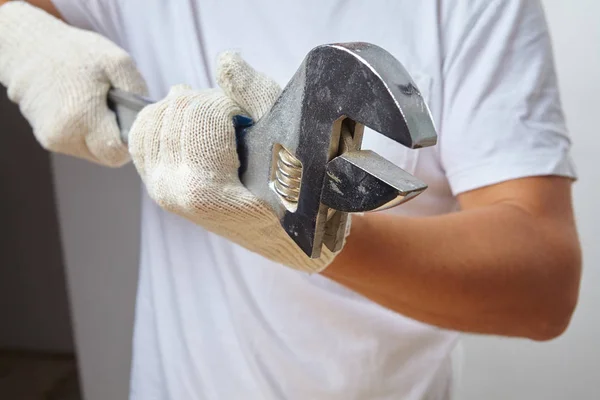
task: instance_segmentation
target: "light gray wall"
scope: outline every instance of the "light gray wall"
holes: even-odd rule
[[[568,399],[587,400],[600,399],[600,219],[598,206],[600,202],[600,125],[596,119],[600,112],[600,3],[596,0],[544,0],[553,39],[563,101],[574,144],[573,154],[577,165],[580,179],[575,186],[575,207],[584,253],[584,270],[580,302],[571,325],[566,334],[557,340],[547,343],[535,343],[530,341],[477,337],[469,337],[464,341],[465,359],[463,389],[460,400],[564,400]]]
[[[54,352],[72,352],[73,344],[57,217],[56,216],[51,172],[50,157],[36,142],[27,123],[20,114],[17,107],[7,99],[5,90],[0,86],[0,348]]]
[[[130,165],[121,169],[102,168],[73,158],[55,155],[53,161],[65,260],[67,266],[69,287],[81,381],[86,400],[126,399],[128,394],[132,328],[137,280],[139,237],[139,182],[135,169]]]
[[[462,399],[471,400],[534,400],[563,399],[593,400],[599,398],[600,364],[600,290],[594,290],[600,280],[600,251],[595,243],[600,237],[596,206],[600,200],[599,170],[595,162],[600,143],[595,117],[598,113],[600,87],[599,26],[600,3],[595,0],[545,0],[555,44],[564,103],[575,143],[574,155],[582,177],[575,190],[577,214],[585,253],[585,271],[580,305],[569,332],[556,342],[540,344],[527,341],[469,337],[465,342],[466,358]],[[76,336],[86,400],[123,399],[127,397],[130,349],[138,254],[138,181],[132,168],[114,171],[100,168],[72,159],[56,155],[54,162],[60,214],[75,322]]]

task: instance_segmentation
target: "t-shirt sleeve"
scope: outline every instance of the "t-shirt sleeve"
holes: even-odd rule
[[[541,4],[536,0],[492,0],[488,1],[456,1],[453,8],[447,11],[444,32],[443,90],[444,98],[439,142],[441,161],[454,194],[509,180],[531,176],[556,175],[575,178],[575,171],[569,154],[570,143],[561,106],[549,34]]]
[[[51,0],[65,21],[71,25],[79,28],[96,32],[101,34],[116,43],[122,46],[124,37],[122,30],[121,17],[120,2],[116,0]]]

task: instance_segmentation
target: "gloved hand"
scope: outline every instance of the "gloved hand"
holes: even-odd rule
[[[184,217],[209,230],[269,259],[296,269],[308,272],[320,272],[330,264],[336,255],[324,248],[320,259],[309,259],[286,234],[272,210],[244,187],[238,176],[239,161],[236,146],[235,130],[232,121],[233,115],[246,114],[257,120],[270,109],[280,92],[280,88],[275,82],[254,70],[235,53],[224,53],[220,58],[217,72],[219,84],[223,90],[194,91],[189,87],[182,86],[174,87],[165,99],[144,109],[138,116],[129,133],[129,146],[133,161],[145,184],[150,197],[165,209]]]
[[[128,54],[123,50],[100,35],[71,27],[41,10],[23,2],[9,2],[0,7],[0,82],[8,88],[8,95],[11,100],[18,103],[23,114],[32,126],[37,139],[46,150],[68,154],[108,166],[120,166],[130,159],[127,147],[122,144],[115,116],[107,107],[107,92],[111,86],[139,94],[144,94],[146,90],[145,83]]]

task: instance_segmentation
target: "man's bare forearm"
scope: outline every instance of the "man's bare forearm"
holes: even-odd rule
[[[580,274],[580,257],[576,230],[570,213],[560,217],[542,212],[530,211],[507,200],[446,215],[420,218],[372,214],[355,218],[346,248],[323,274],[328,277],[393,310],[415,319],[445,328],[470,332],[527,337],[540,340],[554,338],[566,328],[577,299]],[[565,180],[564,185],[571,185]]]

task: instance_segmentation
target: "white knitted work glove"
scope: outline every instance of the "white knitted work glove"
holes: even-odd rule
[[[129,134],[129,146],[133,161],[145,183],[149,195],[163,208],[186,218],[201,226],[269,259],[296,269],[308,272],[320,272],[330,264],[335,254],[324,248],[320,259],[309,259],[287,235],[269,206],[258,199],[243,186],[238,176],[239,161],[236,146],[235,130],[232,121],[233,116],[239,114],[249,115],[256,121],[270,109],[280,92],[280,87],[272,80],[257,72],[234,53],[225,53],[219,58],[218,81],[223,91],[215,90],[193,91],[190,87],[180,86],[174,87],[165,99],[144,109],[138,116]]]
[[[128,148],[122,144],[115,116],[107,107],[107,92],[111,86],[143,95],[146,90],[145,83],[128,54],[123,50],[98,34],[71,27],[43,11],[26,3],[18,1],[8,3],[0,7],[0,82],[8,88],[8,95],[11,100],[19,104],[21,111],[32,126],[37,140],[48,150],[78,157],[107,166],[121,166],[129,160]]]

